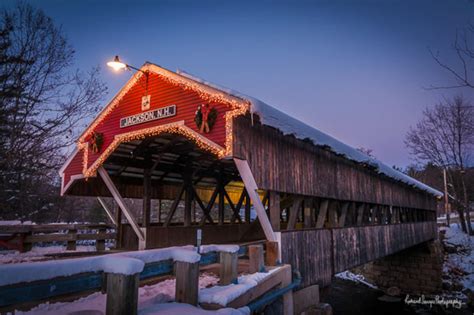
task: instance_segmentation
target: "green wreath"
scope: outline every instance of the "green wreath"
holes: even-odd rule
[[[91,139],[89,145],[90,149],[95,153],[99,153],[102,147],[104,139],[103,134],[104,133],[93,132],[91,136]]]
[[[216,121],[218,114],[217,110],[213,107],[210,110],[208,117],[208,122],[209,128],[211,131]],[[196,111],[194,120],[198,129],[200,129],[202,124],[202,113],[201,109],[203,105],[199,105],[198,110]]]

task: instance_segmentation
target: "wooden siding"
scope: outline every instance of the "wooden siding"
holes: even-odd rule
[[[285,136],[277,130],[267,126],[263,126],[256,121],[252,127],[249,117],[243,117],[234,118],[233,152],[234,156],[248,160],[250,166],[259,188],[262,189],[294,194],[361,202],[390,205],[432,210],[436,209],[436,201],[434,196],[388,177],[380,175],[364,166],[337,155],[321,147],[317,147],[310,143],[296,139],[292,136]]]
[[[225,148],[225,113],[230,109],[227,105],[219,103],[204,101],[197,93],[172,84],[167,82],[154,73],[150,73],[148,89],[148,93],[151,97],[149,110],[153,110],[171,105],[176,105],[176,115],[174,116],[130,126],[124,128],[120,128],[120,119],[129,116],[141,113],[141,99],[145,93],[145,76],[142,76],[138,82],[128,91],[118,104],[93,131],[103,133],[103,144],[100,152],[95,153],[91,150],[88,150],[87,166],[90,167],[112,142],[116,135],[129,132],[152,127],[180,121],[184,121],[185,126],[199,133],[199,130],[194,122],[195,114],[199,105],[207,103],[216,109],[218,114],[215,124],[209,133],[204,134],[205,137]],[[71,175],[82,174],[82,168],[83,150],[78,156],[79,161],[75,161],[66,170],[68,174],[65,179],[64,186],[68,184]]]
[[[127,127],[120,129],[120,119],[132,115],[141,113],[141,99],[145,92],[145,76],[142,76],[139,82],[132,87],[119,103],[115,109],[98,125],[94,131],[104,133],[104,142],[103,149],[97,155],[89,151],[88,165],[90,166],[113,140],[115,135],[174,122],[184,120],[186,126],[199,133],[199,131],[194,121],[195,113],[199,105],[205,103],[195,92],[181,88],[165,81],[155,74],[150,73],[148,92],[151,96],[151,103],[149,111],[175,104],[177,113],[175,116],[161,119]],[[229,109],[226,105],[217,103],[209,103],[210,107],[215,107],[218,112],[218,117],[214,126],[210,133],[204,135],[210,140],[224,147],[225,143],[225,112]]]
[[[436,222],[420,222],[414,223],[358,227],[335,229],[333,231],[333,240],[334,274],[348,269],[383,257],[420,243],[436,238]]]
[[[322,287],[330,285],[332,277],[332,266],[331,257],[332,253],[331,236],[331,230],[327,229],[315,229],[311,230],[302,230],[298,231],[282,232],[281,237],[282,262],[285,264],[291,264],[293,269],[297,270],[301,273],[302,279],[301,287],[305,287],[316,284]]]
[[[246,242],[250,241],[261,240],[265,238],[262,230],[259,225],[251,224],[225,224],[223,225],[199,225],[187,227],[181,226],[170,226],[166,227],[158,226],[152,226],[148,228],[146,232],[147,238],[147,249],[154,248],[158,248],[196,244],[196,229],[202,229],[202,244],[225,244],[237,242]],[[134,250],[138,249],[138,239],[134,233],[130,225],[126,224],[123,227],[123,235],[121,248],[129,250]]]
[[[71,178],[71,176],[76,175],[82,174],[83,162],[83,150],[78,150],[68,165],[64,170],[63,181],[63,187],[65,187],[69,182]]]
[[[302,274],[302,288],[316,284],[323,286],[329,285],[334,274],[394,253],[413,246],[436,238],[436,222],[420,222],[418,223],[407,223],[391,225],[367,226],[360,227],[329,229],[310,229],[297,231],[281,232],[282,262],[290,264]]]

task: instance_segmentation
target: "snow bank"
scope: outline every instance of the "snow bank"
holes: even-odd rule
[[[238,252],[240,247],[237,245],[219,245],[211,244],[209,245],[202,245],[200,248],[200,253],[205,254],[205,253],[214,252],[223,252],[234,253]]]
[[[390,167],[374,158],[367,155],[318,130],[288,115],[257,99],[238,92],[209,82],[183,71],[178,70],[177,73],[183,76],[249,102],[251,105],[251,113],[259,116],[262,124],[273,127],[281,131],[285,135],[292,135],[301,140],[310,139],[315,145],[326,147],[335,153],[354,161],[372,166],[381,174],[385,175],[399,181],[425,191],[436,196],[440,196],[444,195],[440,191],[436,190],[405,174]]]
[[[234,300],[252,288],[256,286],[274,272],[280,269],[279,268],[271,269],[271,270],[268,272],[260,272],[252,274],[247,275],[243,275],[238,278],[237,284],[232,284],[224,286],[216,286],[208,288],[203,289],[199,291],[199,303],[211,303],[218,304],[222,306],[226,306],[230,302]]]
[[[345,271],[334,275],[337,277],[341,279],[347,280],[359,283],[361,283],[369,287],[374,289],[378,289],[378,287],[366,281],[364,276],[359,274],[355,274],[349,271]]]
[[[68,251],[64,245],[54,245],[52,246],[34,246],[30,251],[22,253],[18,251],[14,250],[0,250],[0,265],[7,264],[16,263],[14,264],[29,262],[45,260],[50,260],[53,258],[46,255],[62,253],[94,252],[96,249],[95,245],[91,246],[78,245],[75,251]]]
[[[443,267],[444,273],[448,274],[452,279],[460,282],[464,288],[468,288],[474,292],[474,237],[470,236],[463,232],[458,224],[452,223],[449,228],[440,228],[446,231],[444,242],[458,247],[463,250],[457,252],[448,254]],[[452,272],[454,270],[462,270],[462,276]]]

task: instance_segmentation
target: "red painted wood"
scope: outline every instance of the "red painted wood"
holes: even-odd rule
[[[64,187],[69,183],[71,176],[75,175],[82,174],[83,162],[83,150],[79,150],[73,158],[67,167],[65,168],[64,173],[63,187]]]
[[[184,121],[185,125],[195,131],[199,131],[194,121],[195,113],[199,105],[207,103],[218,111],[218,116],[215,124],[210,133],[203,135],[207,138],[225,148],[225,121],[224,114],[230,109],[227,105],[213,102],[210,103],[204,100],[195,92],[181,88],[166,81],[154,73],[150,73],[148,87],[148,92],[151,96],[150,107],[149,111],[175,104],[177,113],[175,116],[161,119],[136,125],[123,128],[120,128],[120,119],[129,116],[141,113],[141,99],[146,93],[146,79],[143,75],[138,82],[128,91],[111,113],[106,116],[97,126],[94,131],[103,133],[104,137],[104,143],[99,153],[93,153],[90,149],[88,152],[88,167],[90,167],[101,154],[112,142],[115,135],[152,127],[179,121]],[[70,164],[65,170],[64,185],[68,183],[70,176],[77,174],[82,174],[82,158],[83,152],[81,152]],[[90,141],[90,137],[86,139]]]

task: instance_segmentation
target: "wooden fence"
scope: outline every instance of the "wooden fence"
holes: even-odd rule
[[[436,222],[419,222],[417,223],[410,223],[327,229],[313,229],[286,231],[281,233],[282,261],[291,265],[302,274],[302,287],[317,284],[321,286],[329,285],[334,274],[394,253],[417,244],[436,238]]]
[[[0,247],[4,247],[8,249],[16,249],[22,251],[29,251],[34,243],[53,242],[67,242],[67,250],[76,250],[76,242],[83,240],[95,240],[97,250],[105,250],[105,240],[110,239],[116,239],[116,233],[107,232],[106,230],[115,229],[115,226],[106,224],[47,224],[43,225],[0,225],[0,240]]]

